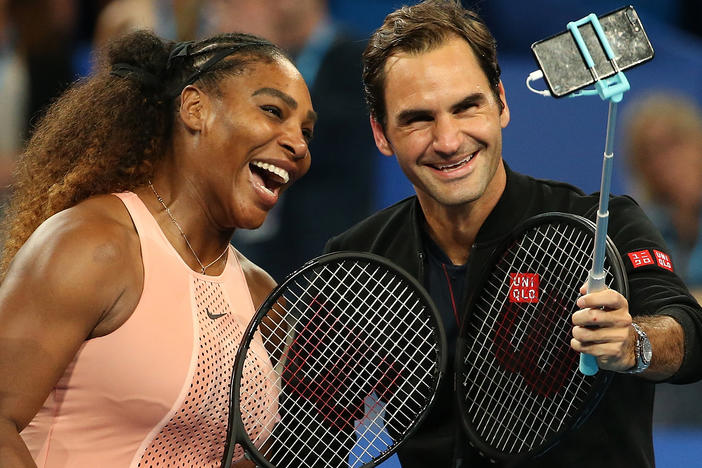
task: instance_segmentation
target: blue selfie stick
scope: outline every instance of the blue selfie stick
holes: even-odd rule
[[[582,91],[571,94],[572,97],[598,94],[604,100],[609,100],[609,105],[599,204],[597,215],[596,227],[591,270],[588,275],[587,292],[595,292],[606,288],[604,266],[607,230],[609,214],[608,208],[613,162],[614,131],[616,123],[617,105],[623,97],[623,93],[630,89],[629,82],[617,66],[613,52],[596,15],[591,14],[578,21],[568,23],[567,28],[571,33],[595,81],[595,89]],[[615,75],[605,79],[600,79],[597,74],[593,60],[578,28],[589,22],[591,23],[607,57],[615,70]],[[579,369],[585,375],[593,375],[597,373],[598,367],[596,357],[581,352]]]
[[[617,110],[617,102],[610,99],[608,115],[607,131],[603,163],[601,186],[595,233],[592,267],[588,274],[587,289],[588,293],[605,289],[606,285],[605,281],[604,260],[606,249],[606,239],[609,214],[608,207],[613,159],[613,148],[614,132]],[[594,375],[598,370],[597,359],[592,355],[581,353],[579,369],[585,375]]]

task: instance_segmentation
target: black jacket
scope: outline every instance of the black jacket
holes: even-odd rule
[[[587,421],[577,430],[566,436],[561,443],[537,459],[522,466],[547,467],[654,467],[652,436],[652,415],[654,384],[635,376],[617,374],[602,401]],[[662,238],[637,204],[630,197],[612,197],[610,203],[609,234],[625,261],[629,285],[629,307],[632,315],[664,314],[672,316],[682,324],[685,330],[686,354],[681,370],[669,381],[676,383],[685,383],[702,378],[702,348],[699,338],[702,327],[702,311],[677,275],[655,265],[634,268],[626,254],[646,249],[666,252]],[[507,186],[501,198],[479,231],[476,241],[471,250],[463,302],[470,296],[471,282],[493,250],[510,230],[521,222],[537,214],[555,211],[577,214],[595,220],[598,204],[598,194],[586,195],[575,187],[559,182],[539,180],[514,172],[507,168]],[[325,251],[365,251],[387,257],[421,281],[425,280],[426,253],[422,241],[423,213],[416,197],[410,197],[373,215],[327,243]],[[436,405],[425,422],[398,452],[403,468],[432,466],[437,467],[454,467],[453,457],[464,458],[462,467],[494,466],[472,451],[460,436],[452,378],[444,380]]]

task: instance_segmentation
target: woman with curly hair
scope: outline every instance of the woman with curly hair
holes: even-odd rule
[[[2,467],[127,466],[220,466],[228,416],[229,381],[237,346],[250,317],[274,285],[270,276],[239,254],[228,242],[236,228],[258,228],[284,189],[307,172],[310,162],[308,147],[316,118],[304,79],[280,49],[261,38],[243,34],[222,35],[194,43],[165,43],[149,32],[136,32],[112,44],[96,76],[75,84],[46,113],[21,159],[5,229],[0,306],[0,461]],[[276,388],[261,393],[260,405],[267,408],[271,425],[276,421]],[[272,365],[265,356],[259,363],[264,369]]]

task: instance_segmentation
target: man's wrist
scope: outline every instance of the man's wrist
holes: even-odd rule
[[[643,372],[649,367],[652,356],[652,349],[650,341],[644,330],[637,324],[632,322],[632,326],[635,332],[636,336],[634,351],[635,364],[632,368],[622,371],[623,373],[636,374]]]

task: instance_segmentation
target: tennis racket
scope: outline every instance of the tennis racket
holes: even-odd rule
[[[570,348],[572,326],[571,315],[579,309],[576,304],[580,288],[587,280],[595,233],[595,224],[583,217],[559,213],[547,213],[531,218],[516,228],[493,254],[471,298],[458,340],[456,371],[458,403],[469,441],[483,456],[509,465],[541,454],[557,443],[564,434],[580,425],[596,406],[611,380],[612,372],[602,372],[589,376],[579,372],[579,354]],[[622,260],[611,240],[607,237],[604,269],[607,286],[627,296],[627,284]]]
[[[415,430],[430,409],[446,364],[445,337],[438,313],[427,293],[416,280],[386,260],[371,254],[353,253],[333,253],[313,260],[291,275],[270,294],[249,325],[240,345],[233,371],[227,443],[222,463],[225,468],[243,456],[264,467],[372,467],[388,458]]]

